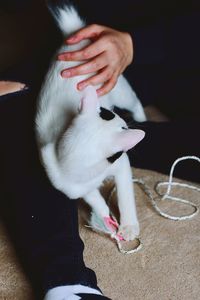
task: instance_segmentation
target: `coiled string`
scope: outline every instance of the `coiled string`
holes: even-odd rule
[[[197,215],[199,212],[197,205],[192,202],[188,200],[177,197],[171,196],[170,193],[173,186],[177,186],[185,188],[194,190],[200,192],[200,188],[193,185],[175,182],[173,182],[173,176],[176,165],[182,161],[187,160],[197,160],[200,164],[200,158],[196,156],[184,156],[175,160],[171,168],[169,176],[169,180],[165,182],[160,182],[156,184],[155,189],[158,196],[154,197],[152,194],[151,190],[148,186],[143,179],[132,179],[133,182],[139,184],[147,195],[151,204],[154,208],[158,214],[165,218],[176,221],[190,219]],[[116,231],[111,231],[107,228],[105,228],[105,225],[102,220],[100,221],[97,216],[93,212],[91,219],[90,226],[94,230],[100,232],[106,233],[110,235],[110,237],[116,240],[119,251],[124,254],[129,254],[134,253],[138,251],[142,248],[142,244],[140,238],[137,238],[137,246],[131,250],[127,250],[123,249],[121,241]],[[180,216],[176,216],[168,214],[159,208],[157,204],[158,200],[160,201],[167,200],[178,202],[193,207],[193,212],[185,215]],[[108,202],[110,201],[113,195],[116,191],[116,186],[114,186],[111,191],[109,197]],[[167,186],[167,191],[163,194],[158,190],[162,186]],[[118,226],[116,219],[112,216],[116,223]]]

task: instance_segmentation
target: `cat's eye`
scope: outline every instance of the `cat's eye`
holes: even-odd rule
[[[121,129],[125,130],[129,130],[128,129],[127,127],[121,127]]]

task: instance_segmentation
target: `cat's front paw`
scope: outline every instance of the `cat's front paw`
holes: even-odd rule
[[[122,236],[124,240],[129,241],[133,240],[137,237],[138,237],[140,231],[139,226],[139,225],[140,224],[136,223],[132,225],[120,225],[119,227],[118,234]]]

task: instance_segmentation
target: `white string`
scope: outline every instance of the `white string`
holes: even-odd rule
[[[97,216],[93,211],[91,214],[90,222],[89,220],[89,225],[85,225],[85,227],[90,228],[94,231],[99,233],[108,235],[113,239],[116,241],[118,248],[119,251],[124,254],[129,254],[134,253],[138,251],[142,248],[142,244],[139,238],[136,238],[134,239],[137,244],[133,249],[129,250],[127,250],[123,249],[117,230],[116,231],[112,231],[108,228],[105,225],[102,219]],[[116,219],[112,214],[112,219],[118,224]]]
[[[157,207],[156,202],[154,208],[156,209],[159,214],[166,218],[173,220],[184,220],[193,218],[194,216],[198,214],[199,210],[197,206],[192,202],[178,197],[171,196],[170,194],[172,187],[172,186],[176,186],[183,187],[189,189],[195,190],[199,192],[200,192],[200,188],[198,188],[195,186],[188,184],[173,182],[173,175],[175,168],[176,165],[182,161],[187,160],[195,160],[199,162],[200,164],[200,158],[196,156],[186,156],[176,159],[171,168],[168,182],[162,182],[158,183],[155,187],[155,189],[157,193],[161,198],[160,200],[165,200],[167,199],[171,201],[180,202],[190,206],[195,210],[191,213],[186,215],[180,216],[175,216],[167,214]],[[159,191],[159,187],[164,186],[167,185],[167,189],[166,193],[162,194]]]
[[[140,239],[138,238],[133,239],[136,241],[137,241],[137,246],[134,248],[130,250],[127,250],[123,249],[121,242],[117,236],[116,232],[115,234],[114,232],[111,236],[111,238],[114,238],[116,240],[119,251],[123,254],[132,254],[138,252],[141,248],[142,250],[142,243]]]
[[[143,179],[132,179],[133,182],[139,184],[147,195],[151,204],[154,208],[158,214],[166,218],[174,221],[191,219],[199,213],[199,210],[196,204],[188,200],[177,197],[171,196],[170,193],[173,186],[177,186],[194,190],[200,192],[200,188],[192,185],[183,183],[173,182],[173,176],[176,165],[182,161],[191,159],[200,162],[200,158],[196,156],[185,156],[179,158],[175,160],[171,168],[169,176],[169,180],[165,182],[160,182],[156,184],[155,188],[154,188],[158,196],[154,197],[149,187]],[[182,203],[192,207],[194,212],[181,216],[176,216],[168,214],[159,208],[157,204],[158,200],[162,201],[164,200],[168,200]],[[92,229],[101,233],[108,234],[110,235],[110,237],[116,240],[119,251],[124,254],[130,254],[134,253],[138,251],[142,248],[142,243],[139,237],[134,240],[137,241],[137,246],[131,250],[127,250],[123,249],[120,239],[116,232],[111,232],[107,229],[103,228],[102,225],[98,225],[98,222],[92,222],[92,218],[89,226],[85,226],[92,228]],[[114,186],[111,191],[108,199],[108,203],[109,203],[113,195],[116,190],[116,186]],[[163,194],[158,190],[162,186],[167,186],[167,191]],[[117,222],[114,216],[111,217]]]
[[[132,254],[137,252],[141,250],[143,246],[141,240],[139,238],[135,238],[135,240],[137,240],[138,245],[136,246],[137,247],[130,250],[127,250],[123,249],[123,248],[120,241],[117,242],[118,247],[119,251],[123,254]]]
[[[188,200],[177,197],[171,196],[170,194],[172,187],[173,186],[177,186],[186,188],[194,190],[200,192],[200,188],[198,188],[195,186],[187,184],[175,182],[173,182],[173,175],[175,168],[176,165],[181,161],[190,159],[198,161],[200,164],[200,158],[196,156],[183,156],[185,157],[181,157],[174,161],[170,171],[169,180],[166,182],[161,182],[157,183],[155,187],[155,191],[156,191],[158,196],[156,197],[153,196],[151,190],[147,184],[141,179],[134,179],[133,177],[132,181],[137,183],[141,185],[143,190],[147,195],[152,205],[159,215],[160,215],[168,219],[176,221],[181,220],[185,220],[190,219],[197,215],[199,211],[198,207],[192,202]],[[194,210],[193,212],[182,216],[177,216],[171,215],[166,213],[158,207],[157,203],[158,199],[162,201],[167,199],[171,201],[180,202],[192,207]],[[125,250],[123,249],[120,241],[116,235],[115,233],[114,235],[110,236],[114,238],[117,242],[118,248],[121,253],[125,254],[129,254],[134,253],[141,249],[142,248],[142,244],[139,238],[137,239],[139,243],[137,247],[135,249],[129,250]],[[166,193],[163,194],[159,192],[159,187],[164,186],[167,185],[167,189]],[[114,186],[111,191],[109,197],[108,201],[110,201],[112,197],[114,192],[116,191],[116,187]]]

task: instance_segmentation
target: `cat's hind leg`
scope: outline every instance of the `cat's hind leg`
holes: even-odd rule
[[[131,112],[133,119],[138,122],[143,122],[147,120],[144,110],[140,101],[128,82],[123,76],[120,76],[116,85],[114,89],[110,92],[109,97],[109,101],[111,106],[116,106],[121,109],[125,109]]]

